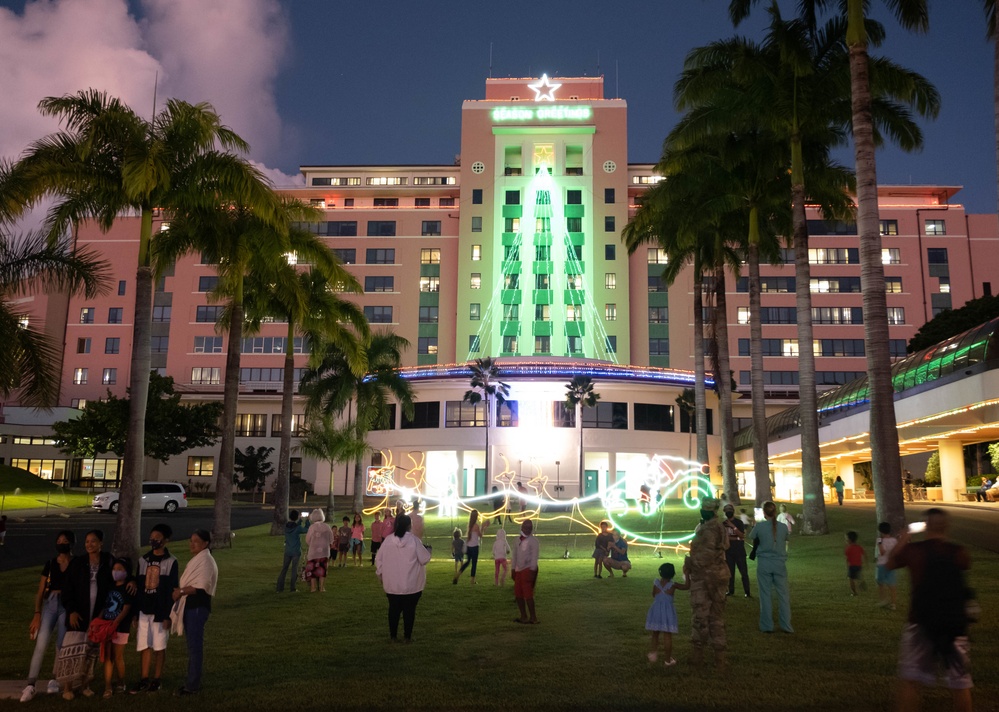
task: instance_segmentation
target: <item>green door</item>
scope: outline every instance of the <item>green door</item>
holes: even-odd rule
[[[475,496],[477,496],[486,494],[486,470],[483,468],[475,468]]]
[[[588,496],[596,494],[598,490],[598,470],[584,470],[584,482],[583,495]]]

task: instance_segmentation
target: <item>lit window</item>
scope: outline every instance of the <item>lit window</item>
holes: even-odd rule
[[[92,307],[85,307],[81,308],[80,323],[83,324],[93,324],[95,319],[96,312],[96,308]]]
[[[748,307],[738,307],[737,318],[738,324],[744,325],[749,323],[750,319],[750,312]]]
[[[470,289],[481,289],[481,273],[472,273],[470,281]]]
[[[925,220],[925,235],[934,235],[939,236],[946,235],[946,224],[944,220],[940,219]]]
[[[898,220],[880,220],[880,234],[883,236],[898,236]]]
[[[605,273],[605,289],[616,289],[616,273]]]
[[[615,321],[617,316],[616,308],[616,304],[610,303],[605,305],[605,321]]]
[[[18,324],[21,329],[27,329],[29,325],[30,321],[29,317],[27,315],[23,315],[18,318]]]
[[[481,308],[480,303],[470,303],[469,308],[469,320],[476,321],[480,320]]]
[[[939,280],[939,293],[950,293],[950,283],[949,278],[941,277]]]
[[[471,261],[481,261],[482,249],[481,245],[471,245]]]
[[[188,456],[187,477],[203,476],[210,477],[214,475],[214,458],[210,456],[203,457],[201,456]]]
[[[116,384],[117,378],[117,368],[103,368],[102,383],[104,385],[112,385]]]
[[[88,376],[88,368],[76,368],[74,371],[73,383],[77,385],[82,385],[87,384]]]
[[[441,252],[439,248],[423,248],[421,251],[421,264],[439,264],[440,262]]]
[[[438,351],[438,337],[418,337],[418,354],[429,355],[436,355]]]
[[[581,306],[574,305],[566,305],[566,322],[574,322],[583,319],[583,311]]]
[[[439,277],[426,276],[428,277],[420,277],[420,292],[439,292]]]
[[[882,263],[885,265],[893,265],[901,263],[900,256],[900,252],[899,248],[884,248],[882,251]]]
[[[890,307],[887,309],[888,317],[888,323],[891,325],[900,325],[905,323],[904,307]]]
[[[664,265],[668,263],[668,257],[665,249],[659,248],[648,248],[648,264],[662,264]]]

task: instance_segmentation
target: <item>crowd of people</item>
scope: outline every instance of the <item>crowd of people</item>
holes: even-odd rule
[[[23,703],[34,699],[44,657],[55,635],[56,657],[51,679],[45,691],[71,699],[78,695],[91,698],[95,664],[100,660],[103,673],[105,699],[117,694],[155,692],[160,689],[170,632],[186,637],[188,653],[188,674],[177,695],[197,694],[201,687],[204,633],[216,588],[219,571],[208,549],[212,536],[205,530],[196,530],[189,539],[191,558],[181,574],[179,563],[167,548],[173,531],[168,524],[157,524],[149,531],[149,550],[140,557],[136,566],[103,550],[103,531],[93,529],[84,536],[84,553],[74,556],[75,534],[70,529],[59,532],[55,539],[55,555],[44,564],[35,598],[35,611],[28,628],[35,643],[27,681],[20,698]],[[129,689],[126,676],[126,654],[133,631],[139,659],[140,678]]]

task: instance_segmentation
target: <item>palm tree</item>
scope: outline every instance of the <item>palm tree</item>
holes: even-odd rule
[[[474,406],[480,402],[485,401],[485,427],[486,431],[485,450],[485,465],[486,483],[490,482],[490,457],[489,440],[492,418],[490,399],[501,405],[509,396],[511,386],[499,380],[500,370],[494,359],[490,358],[478,358],[467,366],[471,372],[470,389],[463,395],[463,400]]]
[[[208,209],[219,203],[233,201],[253,207],[263,219],[277,222],[279,203],[260,172],[232,151],[247,152],[248,144],[222,122],[208,103],[192,104],[171,99],[151,120],[144,119],[121,101],[91,88],[69,96],[44,98],[38,106],[41,114],[58,118],[66,128],[34,142],[6,176],[5,182],[14,187],[13,206],[4,210],[15,214],[33,207],[46,197],[56,198],[46,220],[52,240],[79,221],[92,220],[107,231],[122,214],[136,213],[140,216],[130,381],[129,440],[124,458],[119,510],[112,549],[116,556],[136,557],[139,543],[141,482],[143,478],[145,422],[150,366],[150,330],[153,291],[152,224],[154,210],[161,209],[175,215],[191,209]]]
[[[308,397],[307,414],[339,416],[348,411],[346,427],[357,441],[366,442],[368,433],[373,429],[390,427],[390,400],[399,401],[404,417],[412,417],[415,397],[411,384],[400,373],[402,351],[410,345],[405,338],[387,331],[376,331],[362,341],[362,367],[358,368],[350,356],[334,344],[324,343],[316,345],[316,359],[303,376],[299,390]],[[364,485],[364,473],[361,456],[355,459],[354,486],[354,511],[363,509]],[[349,412],[353,404],[355,413]]]
[[[327,507],[328,515],[334,511],[334,475],[336,463],[356,461],[364,457],[371,449],[364,440],[358,440],[353,427],[337,428],[334,416],[319,414],[309,420],[308,426],[302,433],[297,447],[299,451],[306,455],[329,462],[331,468]]]
[[[583,419],[583,408],[595,408],[600,397],[594,390],[594,386],[592,378],[584,376],[575,376],[566,384],[565,407],[573,411],[579,433],[579,477],[578,481],[580,494],[582,496],[584,485]]]
[[[331,286],[336,284],[340,291],[360,292],[360,285],[329,250],[322,250],[321,261],[313,264],[308,272],[300,272],[284,259],[274,264],[276,274],[266,275],[260,271],[251,273],[247,289],[247,313],[250,318],[249,332],[258,330],[261,318],[272,317],[287,322],[281,410],[282,421],[277,478],[275,485],[275,511],[271,529],[271,535],[282,535],[287,520],[294,393],[296,388],[294,377],[295,336],[301,332],[304,343],[323,340],[352,355],[360,364],[360,348],[357,335],[368,336],[369,328],[362,310],[354,303],[340,298]],[[292,227],[291,234],[300,229]]]
[[[54,406],[58,395],[60,378],[59,366],[62,348],[32,322],[27,314],[19,310],[11,301],[19,295],[43,292],[66,292],[94,297],[105,292],[109,273],[108,264],[89,250],[74,250],[70,239],[63,239],[51,244],[43,234],[36,232],[14,238],[0,232],[0,393],[7,398],[13,391],[22,405],[43,408]]]

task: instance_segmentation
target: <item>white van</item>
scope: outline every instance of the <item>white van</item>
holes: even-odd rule
[[[141,509],[160,510],[171,513],[188,506],[186,490],[182,484],[171,482],[143,482],[142,487],[142,496]],[[119,493],[116,489],[96,495],[93,500],[92,507],[97,510],[117,513],[119,506]]]

